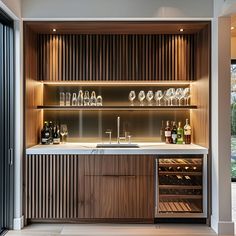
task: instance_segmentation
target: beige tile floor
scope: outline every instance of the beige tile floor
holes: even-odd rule
[[[206,226],[200,225],[178,225],[160,224],[156,225],[140,224],[136,225],[134,224],[130,225],[120,224],[81,224],[77,225],[73,224],[33,224],[26,227],[20,231],[8,231],[7,236],[43,236],[60,236],[58,235],[71,236],[156,236],[174,236],[172,235],[181,236],[212,236],[216,235],[213,230]]]
[[[159,224],[155,225],[141,224],[134,225],[136,224],[92,224],[33,224],[26,227],[20,231],[9,231],[6,236],[60,236],[58,235],[71,236],[156,236],[207,236],[211,236],[216,235],[212,229],[204,225],[188,225],[178,224],[180,225],[172,224]],[[236,183],[232,183],[232,218],[236,223]]]

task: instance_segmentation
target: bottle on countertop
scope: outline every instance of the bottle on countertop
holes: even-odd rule
[[[60,144],[60,133],[58,125],[56,125],[54,126],[53,135],[53,144]]]
[[[183,144],[183,128],[181,126],[181,122],[178,122],[177,137],[177,144]]]
[[[189,121],[190,120],[186,119],[186,123],[184,127],[184,140],[185,144],[191,144],[191,126],[189,125]]]
[[[44,124],[44,126],[42,130],[41,131],[41,144],[45,145],[46,144],[50,144],[50,133],[49,126],[47,121],[45,121]]]
[[[169,144],[172,142],[171,136],[171,133],[170,122],[168,121],[166,122],[165,135],[165,141],[168,145]]]
[[[172,143],[175,144],[177,143],[177,128],[176,123],[177,122],[173,121],[173,124],[171,132]]]
[[[165,142],[165,134],[164,121],[162,120],[160,132],[160,136],[161,142]]]
[[[51,121],[49,121],[49,126],[50,140],[51,145],[53,142],[53,122]]]

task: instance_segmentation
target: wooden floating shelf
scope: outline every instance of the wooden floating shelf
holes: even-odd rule
[[[83,110],[91,110],[89,111],[95,110],[93,111],[100,110],[131,110],[133,111],[138,110],[136,111],[145,110],[147,111],[152,110],[182,110],[197,109],[197,106],[193,105],[189,106],[64,106],[50,105],[46,105],[44,106],[37,106],[37,109],[52,110],[66,111]]]

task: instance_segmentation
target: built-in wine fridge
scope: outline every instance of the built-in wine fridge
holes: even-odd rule
[[[189,217],[196,218],[194,217],[203,218],[207,216],[207,167],[207,155],[176,155],[172,156],[168,155],[162,155],[156,158],[156,204],[155,214],[156,218],[182,218]]]

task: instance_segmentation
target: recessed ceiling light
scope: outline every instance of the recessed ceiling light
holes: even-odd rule
[[[234,28],[232,25],[231,30],[234,30],[235,27]]]
[[[183,32],[185,30],[182,28],[178,31]]]
[[[54,27],[53,32],[56,32],[56,29]]]

